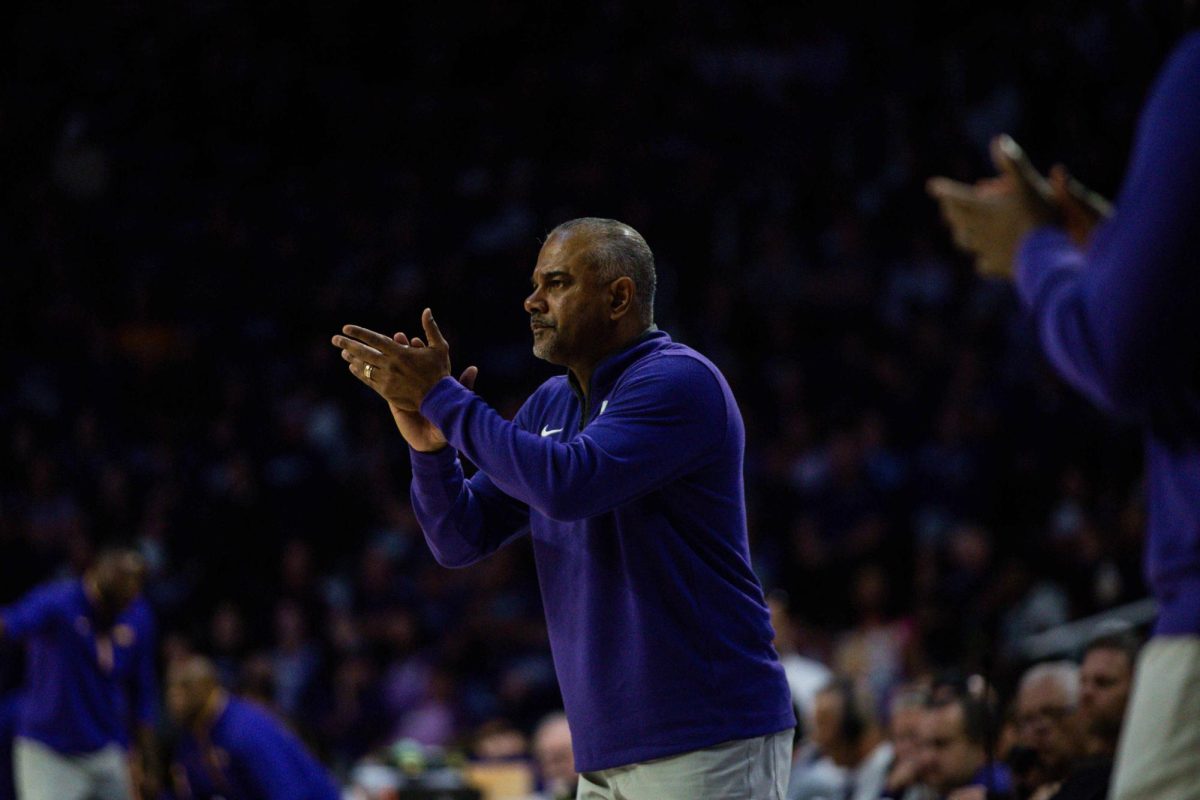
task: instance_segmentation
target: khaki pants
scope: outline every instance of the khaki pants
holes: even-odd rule
[[[1146,645],[1139,660],[1134,687],[1117,754],[1110,800],[1193,800],[1200,797],[1200,636],[1163,636],[1154,638]]]
[[[18,800],[130,800],[132,796],[131,781],[125,751],[115,743],[93,753],[74,755],[62,754],[37,741],[17,737],[14,746],[15,780]]]
[[[793,731],[789,729],[779,733],[750,739],[730,741],[709,748],[651,761],[580,775],[577,800],[785,800],[791,760]]]

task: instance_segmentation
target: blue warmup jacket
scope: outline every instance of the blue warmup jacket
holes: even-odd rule
[[[182,800],[221,798],[225,800],[339,800],[341,794],[331,777],[295,736],[265,710],[250,702],[231,696],[205,737],[198,739],[189,732],[183,732],[175,753],[176,773],[186,777],[186,788],[177,796]]]
[[[530,397],[511,424],[455,379],[442,379],[426,397],[420,411],[442,430],[453,447],[431,454],[413,453],[412,503],[434,555],[445,566],[468,566],[526,532],[531,534],[553,656],[572,733],[577,770],[595,771],[704,748],[725,741],[775,733],[795,725],[788,687],[778,660],[762,590],[750,566],[743,484],[744,426],[734,398],[719,370],[699,353],[654,330],[595,367],[587,401],[566,376],[551,378]],[[466,481],[455,449],[480,468]]]
[[[26,687],[16,727],[16,736],[36,740],[63,754],[93,753],[113,742],[127,748],[135,723],[154,726],[158,717],[155,667],[156,649],[153,619],[148,604],[139,597],[116,618],[110,630],[102,628],[80,580],[61,580],[38,587],[16,603],[1,610],[6,636],[27,642]],[[112,667],[102,666],[98,653],[98,638],[112,640]]]
[[[1117,200],[1115,216],[1097,231],[1089,250],[1081,253],[1057,228],[1040,228],[1026,237],[1017,254],[1017,279],[1020,296],[1035,317],[1044,350],[1059,374],[1110,414],[1138,419],[1145,425],[1149,518],[1145,573],[1160,606],[1157,634],[1200,634],[1200,33],[1192,33],[1176,48],[1154,86],[1140,120],[1129,170]]]

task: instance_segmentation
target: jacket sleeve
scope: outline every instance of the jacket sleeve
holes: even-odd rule
[[[1017,254],[1017,284],[1022,301],[1033,314],[1044,351],[1062,377],[1110,413],[1126,415],[1142,413],[1157,387],[1177,380],[1175,373],[1189,362],[1197,347],[1196,318],[1200,305],[1200,88],[1200,35],[1193,35],[1174,53],[1159,78],[1142,115],[1129,172],[1117,200],[1118,213],[1098,231],[1088,253],[1075,249],[1061,231],[1042,227],[1026,237]]]
[[[726,397],[711,370],[698,360],[682,355],[657,359],[623,378],[604,412],[571,441],[559,442],[509,423],[481,399],[454,380],[441,380],[423,401],[421,412],[443,431],[450,443],[478,465],[498,489],[550,518],[563,521],[576,520],[603,513],[651,491],[695,468],[706,457],[717,451],[729,431]]]
[[[0,618],[4,621],[3,636],[16,640],[38,634],[48,629],[61,617],[62,601],[62,588],[53,584],[36,588],[12,605],[0,610]]]
[[[435,559],[445,567],[463,567],[478,561],[528,531],[528,507],[501,492],[482,471],[466,480],[459,458],[452,447],[434,453],[411,452],[413,479],[411,489],[412,507]]]

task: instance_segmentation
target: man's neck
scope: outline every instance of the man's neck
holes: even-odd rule
[[[616,337],[612,343],[588,359],[586,363],[569,365],[568,369],[576,381],[585,400],[587,400],[590,387],[590,380],[597,365],[610,356],[625,349],[648,333],[657,330],[656,325],[652,324],[635,332],[629,333]]]
[[[573,366],[568,368],[569,371],[585,401],[587,400],[589,389],[590,378],[596,362],[593,362],[585,367]]]

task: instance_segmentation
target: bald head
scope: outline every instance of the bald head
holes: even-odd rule
[[[557,237],[579,237],[585,244],[581,251],[581,256],[590,269],[595,280],[602,284],[607,284],[626,276],[634,282],[637,318],[644,328],[654,323],[653,311],[656,287],[656,274],[653,254],[642,235],[629,225],[613,219],[586,217],[564,222],[552,230],[547,238],[547,242]]]
[[[201,656],[189,656],[171,664],[167,671],[167,701],[171,716],[177,723],[187,726],[193,726],[200,718],[214,695],[222,691],[215,668],[211,661]]]

